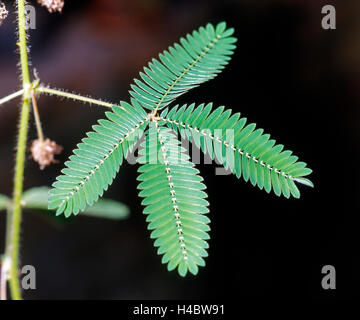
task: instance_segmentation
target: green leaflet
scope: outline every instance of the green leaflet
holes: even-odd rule
[[[151,110],[155,109],[160,110],[174,101],[177,97],[198,86],[202,83],[214,78],[224,67],[228,63],[235,47],[236,38],[231,37],[234,30],[231,28],[226,30],[226,24],[223,22],[214,27],[210,24],[206,25],[180,39],[180,44],[176,43],[159,55],[159,59],[153,59],[140,75],[142,81],[135,79],[135,84],[131,86],[130,94],[145,108]]]
[[[49,191],[49,198],[48,209],[57,209],[56,215],[58,215],[64,212],[65,216],[78,213],[85,210],[86,204],[92,205],[103,195],[103,191],[107,189],[115,177],[123,160],[132,149],[136,142],[142,135],[147,123],[147,115],[134,99],[132,105],[122,102],[121,107],[113,106],[113,112],[106,112],[107,120],[103,119],[98,121],[99,125],[93,126],[94,131],[87,133],[87,138],[84,138],[74,151],[74,155],[70,156],[70,160],[65,163],[67,167],[62,171],[63,175],[58,176],[56,181],[53,185],[54,188]]]
[[[107,219],[118,220],[124,219],[128,217],[129,213],[129,208],[122,203],[113,200],[107,199],[101,199],[92,206],[87,207],[81,215],[84,216],[94,217]],[[44,211],[48,211],[48,202],[49,192],[50,188],[43,186],[45,187],[35,187],[25,191],[22,196],[22,204],[23,208],[28,209],[35,209]]]
[[[6,210],[8,206],[11,201],[12,200],[7,197],[7,196],[0,194],[0,211],[5,210]]]
[[[138,187],[141,191],[139,195],[145,198],[142,203],[145,207],[144,212],[147,216],[148,228],[152,230],[151,238],[156,239],[155,244],[158,249],[158,254],[163,254],[162,262],[167,263],[169,271],[177,268],[180,275],[185,276],[189,271],[195,275],[198,271],[198,267],[205,264],[203,258],[207,256],[207,244],[205,240],[209,239],[208,233],[209,229],[208,225],[210,221],[204,214],[208,213],[205,188],[201,178],[196,170],[178,141],[167,127],[158,127],[152,124],[146,135],[145,140],[141,145],[139,161],[141,165],[138,170],[139,174],[138,179],[140,183]],[[148,154],[157,154],[156,160],[152,159]]]
[[[238,114],[231,115],[231,111],[220,107],[211,112],[212,104],[208,104],[205,108],[201,105],[197,107],[193,105],[184,105],[180,108],[177,106],[170,110],[166,109],[161,113],[161,120],[169,127],[180,133],[181,136],[185,136],[204,152],[209,154],[212,159],[216,157],[218,161],[233,172],[238,178],[242,176],[245,181],[250,181],[252,185],[257,186],[269,193],[272,189],[277,196],[284,195],[287,199],[291,195],[297,198],[301,195],[293,181],[313,187],[312,182],[302,177],[309,175],[313,171],[306,167],[306,163],[297,161],[297,157],[292,155],[292,151],[284,151],[282,145],[275,145],[275,141],[270,139],[270,135],[264,134],[262,129],[257,129],[255,124],[246,124],[246,118],[240,118]]]

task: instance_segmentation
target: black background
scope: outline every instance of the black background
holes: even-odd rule
[[[152,245],[137,194],[136,166],[125,165],[106,196],[126,203],[131,209],[130,220],[117,222],[78,217],[65,223],[55,223],[34,212],[25,211],[22,226],[21,263],[35,265],[37,272],[37,290],[24,292],[24,298],[31,299],[221,299],[233,298],[330,300],[355,298],[360,282],[356,272],[360,267],[357,217],[359,192],[357,163],[359,156],[359,93],[358,73],[360,66],[358,13],[360,6],[356,1],[166,1],[67,1],[62,15],[50,15],[43,8],[37,7],[37,29],[31,31],[33,65],[38,71],[43,82],[113,101],[128,100],[128,85],[147,61],[187,32],[208,22],[225,21],[236,30],[237,49],[230,64],[221,75],[180,98],[177,103],[212,102],[238,111],[296,154],[314,170],[310,178],[315,184],[315,189],[300,186],[301,199],[284,199],[257,189],[233,176],[215,176],[215,165],[198,165],[207,185],[210,203],[211,233],[210,248],[206,267],[195,277],[180,278],[176,272],[168,273]],[[64,146],[64,152],[58,158],[62,164],[78,142],[104,112],[102,108],[45,97],[40,99],[39,104],[45,135]],[[15,102],[0,107],[1,144],[0,175],[0,193],[11,194],[15,138],[17,129],[17,110]],[[14,38],[13,13],[0,28],[0,96],[4,96],[18,86]],[[50,185],[61,170],[61,163],[39,172],[37,164],[29,160],[26,167],[25,189],[33,186]],[[337,10],[337,30],[321,29],[321,7],[326,4],[334,4]],[[333,265],[337,269],[337,290],[323,290],[321,286],[323,265]],[[32,121],[29,134],[31,140],[36,138],[35,126]],[[3,236],[5,219],[0,215],[0,229]]]

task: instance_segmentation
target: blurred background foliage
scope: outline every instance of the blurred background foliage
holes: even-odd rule
[[[132,212],[125,222],[79,217],[65,224],[57,224],[29,209],[23,216],[21,263],[35,265],[37,272],[37,290],[23,292],[26,299],[127,299],[228,298],[233,290],[241,297],[273,298],[302,297],[321,299],[344,298],[353,296],[360,281],[355,272],[360,269],[356,223],[359,190],[354,162],[359,158],[360,41],[359,2],[351,0],[245,0],[205,1],[145,0],[104,0],[74,1],[67,0],[62,14],[49,14],[44,8],[37,6],[37,30],[30,30],[32,63],[44,83],[115,102],[129,99],[129,85],[146,63],[182,35],[207,22],[227,21],[229,26],[235,27],[238,47],[230,64],[219,77],[184,96],[178,102],[213,102],[241,112],[304,160],[314,171],[311,177],[316,189],[301,188],[302,198],[298,200],[284,200],[255,189],[231,176],[214,176],[215,166],[199,165],[208,187],[212,224],[209,258],[197,277],[182,279],[175,272],[167,273],[153,247],[137,195],[136,166],[124,165],[106,196],[126,203]],[[30,160],[26,164],[25,190],[35,186],[50,185],[55,179],[72,150],[105,110],[45,96],[38,101],[45,135],[64,147],[59,163],[40,171],[37,164]],[[5,1],[10,15],[0,28],[0,96],[4,96],[19,87],[18,76],[13,1]],[[18,106],[15,102],[0,107],[0,193],[11,194]],[[338,270],[338,288],[334,293],[321,290],[321,267],[332,263]],[[337,31],[326,31],[321,28],[321,7],[326,4],[334,4],[337,10]],[[30,140],[36,139],[36,129],[32,120],[29,134]],[[0,233],[4,233],[5,217],[0,214]]]

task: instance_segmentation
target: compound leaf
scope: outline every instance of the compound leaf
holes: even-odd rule
[[[215,158],[238,177],[268,192],[273,190],[276,195],[299,198],[300,193],[295,183],[313,186],[310,180],[304,178],[312,172],[308,167],[282,145],[278,144],[253,123],[247,124],[247,119],[222,107],[212,110],[212,104],[176,106],[169,110],[164,108],[191,89],[217,76],[229,61],[235,47],[236,38],[232,37],[233,29],[228,29],[223,21],[215,27],[210,23],[189,34],[160,54],[158,59],[153,59],[140,75],[141,80],[135,79],[130,91],[131,105],[121,102],[121,107],[113,106],[113,112],[105,113],[108,119],[98,120],[99,124],[93,127],[94,131],[87,134],[73,154],[50,191],[48,209],[57,209],[57,215],[64,213],[66,217],[84,210],[87,204],[93,205],[113,181],[123,160],[133,149],[137,140],[141,137],[149,121],[151,125],[139,152],[139,189],[150,230],[159,254],[163,255],[162,262],[167,264],[168,270],[177,269],[180,275],[184,276],[188,273],[197,274],[199,265],[204,267],[210,219],[205,215],[208,211],[204,184],[196,169],[172,132],[177,130],[183,138],[187,138],[213,159]],[[151,114],[147,115],[143,108],[151,110]],[[164,109],[159,117],[156,111]]]

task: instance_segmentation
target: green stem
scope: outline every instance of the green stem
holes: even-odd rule
[[[79,101],[85,102],[91,104],[95,104],[97,105],[106,107],[110,108],[115,105],[114,104],[105,102],[103,101],[90,98],[79,95],[66,92],[59,90],[49,88],[40,86],[35,88],[35,92],[40,93],[44,93],[52,95],[56,95],[62,97]]]
[[[12,299],[17,300],[21,300],[21,292],[18,273],[19,269],[19,247],[20,235],[21,213],[21,199],[23,188],[24,169],[25,161],[28,126],[30,108],[31,90],[31,85],[29,73],[27,48],[25,22],[25,5],[24,0],[17,0],[18,16],[19,39],[18,43],[20,52],[20,60],[23,91],[23,100],[20,117],[19,132],[17,144],[13,199],[13,207],[10,216],[10,222],[7,227],[7,233],[10,234],[8,246],[6,249],[7,254],[10,259],[9,281],[10,285],[10,290]]]

